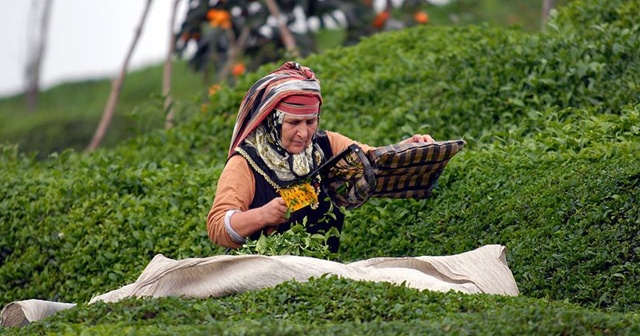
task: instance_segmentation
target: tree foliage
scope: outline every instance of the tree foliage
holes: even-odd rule
[[[287,50],[278,21],[273,13],[263,1],[212,1],[190,0],[189,7],[183,22],[176,36],[175,53],[181,57],[189,44],[194,44],[196,49],[189,61],[192,68],[197,71],[212,71],[218,75],[226,68],[232,67],[231,72],[235,75],[254,70],[261,65],[287,56],[293,51]],[[424,9],[426,2],[415,0],[403,1],[395,8],[390,1],[386,1],[385,8],[378,12],[374,10],[373,1],[308,0],[300,1],[279,0],[274,1],[287,28],[294,36],[297,48],[296,53],[303,57],[318,51],[316,35],[319,30],[325,29],[344,30],[346,34],[344,41],[346,45],[357,43],[360,38],[381,31],[399,29],[417,24],[426,24],[430,20]],[[219,77],[216,82],[226,80]]]

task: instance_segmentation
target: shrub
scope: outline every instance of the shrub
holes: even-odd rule
[[[394,142],[415,132],[429,132],[438,139],[465,137],[469,145],[449,163],[431,200],[374,200],[348,215],[338,259],[347,261],[379,256],[434,255],[459,253],[491,242],[507,245],[509,265],[524,296],[507,302],[498,315],[505,319],[519,313],[521,324],[491,320],[496,326],[513,327],[518,332],[537,332],[529,321],[551,321],[540,328],[559,333],[604,333],[638,323],[634,312],[639,306],[638,254],[640,161],[638,66],[638,30],[635,15],[640,9],[638,1],[577,1],[553,18],[544,34],[538,35],[488,26],[459,28],[423,27],[371,37],[356,46],[301,60],[316,71],[323,84],[324,100],[321,125],[375,146]],[[215,193],[215,184],[225,162],[235,112],[245,90],[259,77],[277,66],[272,63],[239,81],[236,88],[222,87],[202,110],[193,105],[193,117],[172,130],[152,132],[131,140],[112,150],[104,150],[88,155],[65,151],[40,162],[7,146],[0,149],[0,305],[29,297],[78,303],[133,280],[156,252],[175,258],[207,256],[223,252],[207,240],[204,220]],[[433,325],[412,320],[412,325],[466,332],[461,323],[482,327],[485,316],[478,312],[470,321],[442,315]],[[277,331],[363,327],[340,320],[319,324],[266,325],[267,329]],[[547,312],[543,305],[526,306],[533,299],[577,303],[577,310]],[[364,328],[407,331],[395,318],[387,322],[374,313]],[[479,302],[482,307],[496,303],[483,295],[462,302]],[[113,308],[97,306],[75,311],[79,314]],[[257,330],[228,322],[238,333]],[[130,309],[143,310],[154,303],[140,302]],[[456,295],[442,295],[438,301],[456,300]],[[253,321],[263,321],[267,315],[257,312]],[[277,296],[283,288],[260,293]],[[606,310],[628,314],[598,315]],[[184,301],[197,311],[197,301]],[[375,287],[370,290],[382,294],[386,289]],[[595,323],[585,320],[596,315]]]

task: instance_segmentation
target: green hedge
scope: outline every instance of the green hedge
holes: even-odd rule
[[[470,148],[452,160],[432,199],[417,202],[375,200],[353,213],[343,237],[347,254],[356,258],[362,258],[372,255],[405,255],[442,254],[465,251],[484,244],[499,243],[508,246],[510,265],[521,291],[529,296],[567,300],[587,306],[625,311],[637,309],[640,302],[638,295],[640,266],[638,234],[640,230],[640,163],[637,159],[640,149],[640,129],[640,105],[622,110],[622,115],[579,116],[574,115],[564,122],[557,122],[558,113],[553,113],[539,121],[542,130],[536,136],[518,141],[513,133],[510,140],[480,149]]]
[[[636,1],[575,1],[550,22],[544,34],[534,34],[488,26],[459,28],[423,27],[374,36],[353,47],[341,49],[300,61],[314,68],[322,82],[325,102],[320,125],[373,145],[389,144],[415,132],[427,132],[439,139],[465,138],[469,145],[449,163],[431,200],[375,200],[348,214],[339,259],[347,261],[373,257],[454,254],[486,244],[500,243],[508,247],[508,260],[522,294],[519,298],[422,293],[376,285],[365,290],[379,296],[391,290],[405,299],[384,305],[389,311],[403,302],[422,302],[427,308],[405,320],[397,316],[385,321],[384,313],[371,309],[371,318],[354,323],[345,316],[357,316],[371,300],[363,298],[344,303],[342,317],[333,321],[324,314],[301,316],[294,301],[277,308],[294,310],[273,317],[267,308],[257,309],[241,321],[211,315],[218,305],[241,310],[252,295],[279,298],[288,285],[309,293],[307,306],[323,305],[327,296],[345,286],[368,286],[334,279],[321,280],[324,291],[317,291],[318,283],[307,285],[286,284],[282,287],[218,300],[134,300],[114,305],[81,306],[35,327],[73,333],[79,330],[154,332],[168,324],[176,333],[187,329],[205,333],[228,328],[230,333],[259,333],[260,324],[277,333],[316,332],[323,330],[364,330],[388,334],[420,329],[470,334],[477,328],[507,333],[624,333],[630,325],[638,329],[637,310],[640,303],[639,256],[640,150],[639,25],[635,23],[640,4]],[[271,64],[244,78],[233,88],[223,87],[203,110],[194,104],[190,109],[193,117],[172,130],[150,132],[111,150],[102,150],[89,155],[66,151],[42,161],[20,154],[13,147],[0,148],[0,306],[14,300],[33,298],[84,303],[92,296],[133,281],[156,252],[174,258],[208,256],[223,253],[206,238],[205,217],[214,196],[216,181],[223,167],[238,104],[251,83],[278,65]],[[202,305],[207,326],[178,319],[184,311],[197,311]],[[130,315],[159,306],[167,311],[162,316],[151,314],[149,326]],[[433,297],[440,304],[459,299],[462,304],[438,314],[439,309],[423,301]],[[115,320],[86,320],[107,315],[112,312]],[[480,307],[470,313],[463,307],[476,304]],[[495,319],[488,311],[499,304]],[[283,317],[296,311],[294,321]]]
[[[164,335],[193,334],[263,335],[267,334],[288,335],[310,334],[315,335],[341,334],[356,335],[466,335],[489,334],[495,335],[548,334],[580,335],[597,334],[637,334],[640,330],[640,316],[631,314],[604,314],[561,302],[521,297],[507,297],[495,295],[470,295],[452,292],[442,293],[417,290],[385,283],[360,282],[334,277],[313,278],[307,283],[288,282],[267,290],[255,291],[218,299],[182,299],[172,298],[137,300],[129,298],[114,304],[98,303],[64,311],[39,323],[30,325],[21,330],[21,334],[77,334],[81,333],[102,334]]]

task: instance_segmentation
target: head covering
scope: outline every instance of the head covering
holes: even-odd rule
[[[318,97],[314,96],[293,95],[284,98],[276,105],[275,109],[282,112],[293,115],[306,117],[317,116],[319,115],[320,107],[320,101]]]
[[[311,69],[294,62],[286,62],[279,68],[257,81],[246,93],[240,106],[231,140],[228,156],[232,155],[235,149],[248,135],[254,131],[271,112],[278,108],[287,113],[302,115],[313,114],[313,109],[319,115],[322,99],[320,92],[320,83]],[[311,107],[305,105],[310,102],[312,103]]]

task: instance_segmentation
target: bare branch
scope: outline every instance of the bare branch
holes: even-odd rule
[[[91,142],[85,150],[87,152],[92,152],[100,145],[106,133],[116,108],[122,86],[127,72],[127,68],[142,31],[152,0],[147,0],[143,12],[139,25],[136,30],[131,44],[122,66],[119,76],[112,82],[112,86],[109,98],[103,113],[103,115],[98,127],[95,132]]]
[[[174,29],[176,14],[180,0],[174,0],[169,27],[169,35],[170,37],[168,50],[164,65],[163,78],[163,94],[165,98],[164,106],[164,110],[167,114],[165,120],[165,128],[168,129],[174,127],[174,114],[172,104],[171,89],[172,67],[172,62],[173,52],[176,40]]]
[[[43,58],[45,53],[47,41],[47,35],[51,12],[52,0],[33,0],[31,8],[32,16],[36,22],[33,26],[36,29],[34,34],[35,36],[28,44],[28,56],[27,65],[25,70],[26,86],[25,95],[27,108],[28,112],[36,109],[39,91],[41,66]],[[42,10],[39,9],[39,5],[44,2]]]
[[[542,14],[541,25],[543,31],[551,11],[555,6],[555,0],[543,0],[543,5]]]
[[[230,71],[233,65],[236,61],[244,52],[246,44],[250,34],[250,27],[246,24],[242,29],[239,36],[237,40],[236,40],[232,30],[228,30],[230,38],[230,46],[228,56],[228,60],[222,70],[221,68],[219,79],[220,77],[220,82],[224,82]]]
[[[299,52],[298,52],[294,37],[288,29],[285,22],[281,19],[282,15],[277,5],[274,0],[265,0],[265,3],[269,11],[273,17],[277,20],[280,33],[282,41],[287,51],[291,53],[295,57],[299,57]]]

